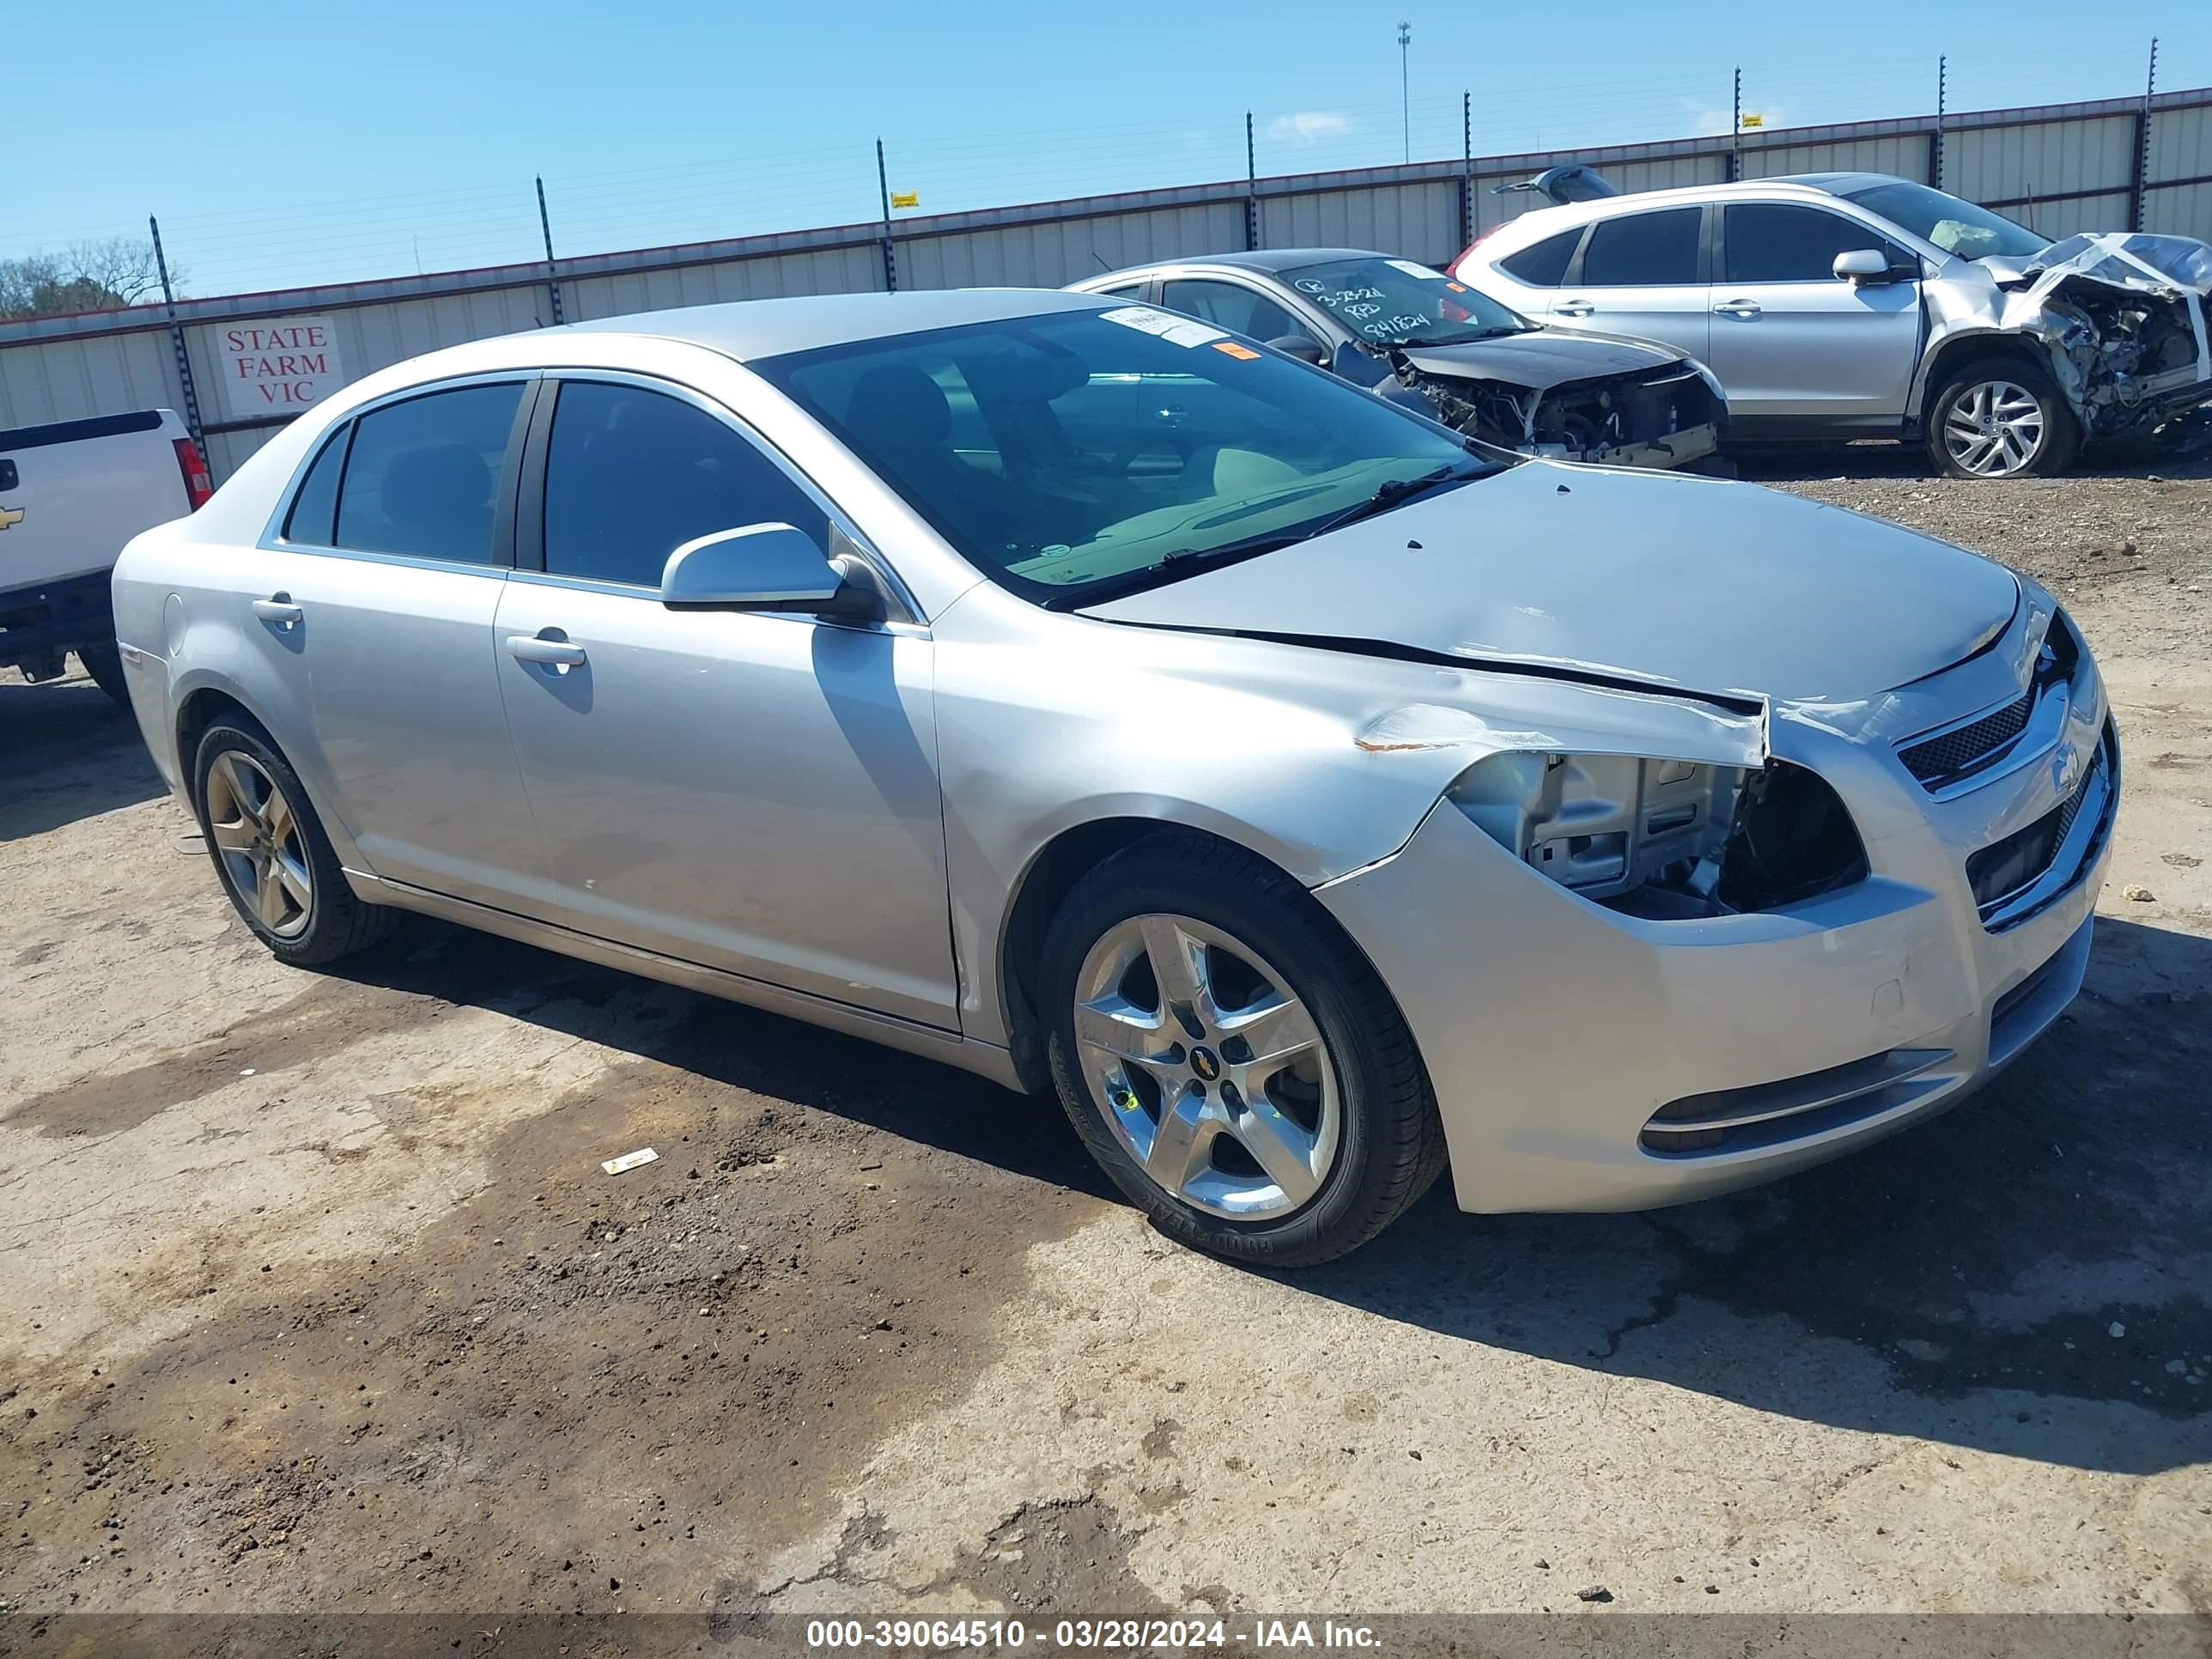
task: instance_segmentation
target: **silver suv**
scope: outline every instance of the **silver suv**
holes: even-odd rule
[[[1557,325],[1659,339],[1707,364],[1725,387],[1735,439],[1922,437],[1939,469],[1967,477],[2061,471],[2086,441],[2163,423],[2212,398],[2204,301],[2212,290],[2212,248],[2193,238],[2081,235],[2055,243],[2001,215],[1918,183],[1875,173],[1806,175],[1571,201],[1531,211],[1485,235],[1455,263],[1459,279],[1517,310]]]

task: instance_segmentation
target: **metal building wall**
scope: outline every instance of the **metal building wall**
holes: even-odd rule
[[[1495,189],[1566,160],[1592,162],[1626,191],[1639,191],[1792,172],[1863,169],[1930,179],[1936,140],[1931,117],[1583,150],[1565,150],[1210,184],[902,220],[893,228],[898,287],[1058,286],[1106,268],[1245,246],[1250,222],[1262,245],[1371,246],[1440,264],[1479,233],[1538,204],[1530,194]],[[2129,225],[2140,187],[2146,228],[2212,239],[2212,88],[2162,94],[2154,102],[2146,165],[2140,100],[1954,114],[1943,132],[1943,182],[1957,193],[2022,215],[2051,234]],[[546,268],[529,264],[179,303],[178,313],[217,478],[225,477],[282,422],[232,420],[217,377],[219,337],[226,325],[328,314],[345,374],[352,379],[434,348],[550,323],[553,308]],[[884,288],[880,226],[845,226],[560,260],[554,268],[568,321],[733,300]],[[0,325],[0,428],[185,402],[164,309],[153,307]]]

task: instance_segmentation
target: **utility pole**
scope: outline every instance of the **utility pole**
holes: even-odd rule
[[[554,325],[558,327],[565,323],[562,298],[558,278],[550,228],[550,220],[542,176],[535,179],[538,203],[547,267],[551,313]]]
[[[173,348],[185,407],[185,416],[190,435],[200,450],[204,463],[212,467],[212,458],[209,455],[184,331],[177,318],[175,299],[156,217],[149,215],[149,231],[164,297]]]
[[[896,292],[896,258],[891,230],[891,206],[888,186],[884,142],[879,137],[876,142],[876,155],[878,162],[882,216],[881,252],[886,292]]]
[[[1409,21],[1402,21],[1398,25],[1397,40],[1401,52],[1401,123],[1402,161],[1410,163],[1409,58],[1411,26]]]

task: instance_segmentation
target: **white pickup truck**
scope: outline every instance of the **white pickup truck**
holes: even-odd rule
[[[66,653],[75,652],[94,680],[118,702],[128,702],[114,632],[109,587],[111,573],[123,545],[144,529],[197,510],[213,492],[206,463],[177,415],[165,409],[0,430],[0,667],[14,666],[34,683],[62,675]]]

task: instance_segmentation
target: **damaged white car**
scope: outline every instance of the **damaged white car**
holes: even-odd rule
[[[1692,355],[1717,374],[1729,401],[1732,436],[1746,441],[1886,436],[1923,441],[1936,467],[1959,476],[1992,477],[2063,471],[2086,444],[2145,431],[2176,446],[2203,441],[2212,392],[2212,342],[2206,332],[2212,248],[2190,237],[2087,234],[2055,242],[2002,216],[1914,181],[1872,173],[1811,174],[1628,195],[1613,193],[1587,168],[1575,168],[1567,189],[1548,173],[1529,185],[1559,204],[1526,213],[1481,238],[1454,265],[1459,278],[1508,304],[1559,325],[1652,337]]]
[[[1112,1179],[1179,1240],[1265,1266],[1323,1261],[1369,1240],[1445,1170],[1468,1211],[1643,1208],[1773,1178],[1863,1146],[1958,1103],[2048,1027],[2080,988],[2118,800],[2119,755],[2094,662],[2049,594],[1996,564],[1873,519],[1692,475],[1511,459],[1332,377],[1183,316],[1073,294],[966,290],[707,306],[473,342],[367,376],[273,436],[198,514],[141,534],[116,568],[114,611],[133,706],[157,763],[192,811],[241,924],[290,964],[334,962],[417,910],[866,1037],[1058,1097]],[[802,1045],[791,1027],[732,1020],[732,1045]]]

